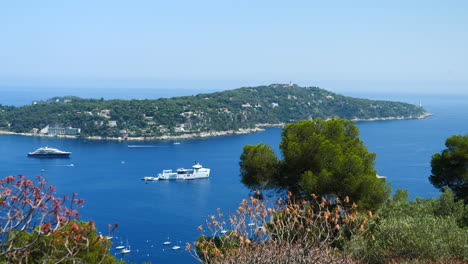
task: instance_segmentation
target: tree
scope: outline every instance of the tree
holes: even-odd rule
[[[242,177],[242,183],[248,186],[255,188],[267,188],[272,187],[276,184],[278,184],[273,181],[276,179],[276,174],[278,170],[279,163],[273,149],[269,146],[261,143],[257,145],[246,145],[242,154],[241,155],[241,174],[246,177]]]
[[[262,144],[245,146],[240,159],[241,174],[242,182],[250,188],[285,189],[296,195],[306,196],[311,193],[336,197],[343,199],[347,196],[364,208],[374,210],[385,200],[390,191],[388,184],[376,177],[376,172],[374,168],[375,153],[370,153],[359,138],[359,131],[352,121],[337,119],[327,121],[317,119],[313,121],[302,121],[286,125],[282,133],[282,139],[280,146],[284,159],[278,160],[269,146]]]
[[[112,242],[102,236],[98,236],[93,222],[76,222],[79,216],[78,209],[85,201],[76,197],[76,192],[70,197],[54,197],[55,187],[51,186],[39,174],[36,180],[27,179],[23,174],[17,176],[8,176],[0,180],[0,263],[7,263],[75,263],[76,261],[94,263],[120,263],[108,253]],[[111,231],[118,226],[109,227]]]
[[[433,154],[431,162],[432,170],[431,169],[432,174],[429,178],[430,181],[434,186],[442,191],[444,186],[448,186],[454,193],[457,199],[461,199],[468,203],[468,134],[463,135],[455,135],[448,138],[447,139],[445,144],[447,148],[440,153]]]

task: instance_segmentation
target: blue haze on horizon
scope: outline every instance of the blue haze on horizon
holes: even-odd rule
[[[335,91],[376,90],[408,91],[409,86],[414,92],[431,91],[468,92],[468,33],[468,1],[391,1],[385,2],[365,1],[235,1],[109,1],[46,1],[9,1],[0,3],[0,30],[2,37],[0,44],[0,91],[5,87],[118,88],[192,89],[223,90],[239,87],[292,81],[301,85],[314,85]]]

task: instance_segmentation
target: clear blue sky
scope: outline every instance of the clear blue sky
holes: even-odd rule
[[[411,82],[468,82],[468,1],[395,0],[391,1],[276,1],[272,0],[200,1],[140,1],[96,0],[62,1],[1,1],[0,6],[0,85],[69,85],[148,86],[173,82],[188,85],[193,81],[204,81],[248,83],[292,82],[308,84],[323,81],[337,82],[359,80],[374,82],[396,81]]]

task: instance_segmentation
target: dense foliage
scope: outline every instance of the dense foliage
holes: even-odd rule
[[[456,202],[450,189],[445,188],[439,199],[429,199],[417,198],[413,201],[408,201],[408,192],[401,190],[397,190],[393,198],[387,200],[378,212],[380,219],[373,227],[371,233],[373,239],[354,239],[349,242],[347,250],[356,257],[364,260],[369,263],[466,263],[468,259],[468,253],[466,249],[468,238],[468,207],[461,201]]]
[[[49,125],[81,128],[83,137],[93,135],[112,137],[148,137],[152,136],[194,134],[203,132],[224,131],[252,128],[259,124],[272,124],[287,123],[305,119],[326,118],[363,119],[402,117],[410,118],[418,117],[426,112],[420,107],[405,103],[362,99],[343,96],[315,87],[301,87],[294,85],[276,85],[249,87],[215,93],[151,100],[120,100],[82,99],[75,97],[62,97],[21,107],[0,106],[0,128],[16,132],[29,132],[34,128],[41,129]]]
[[[357,202],[359,206],[374,210],[385,200],[391,190],[383,179],[377,178],[374,167],[375,153],[369,153],[363,142],[359,139],[359,131],[352,121],[340,119],[334,119],[327,121],[317,119],[313,121],[302,121],[286,125],[282,133],[282,139],[280,147],[284,159],[279,161],[270,146],[262,144],[245,146],[240,158],[240,162],[242,182],[252,189],[259,188],[264,189],[273,188],[286,189],[297,195],[301,194],[306,196],[311,193],[322,195],[329,195],[343,199],[347,197]]]
[[[43,230],[39,226],[32,232],[21,232],[18,234],[12,233],[11,236],[15,235],[19,236],[14,247],[21,247],[27,244],[33,245],[27,250],[18,255],[9,254],[3,259],[15,263],[91,263],[114,264],[123,264],[126,262],[118,260],[113,256],[109,252],[112,242],[98,234],[93,222],[80,222],[73,220],[58,230],[51,231],[47,236],[37,234]]]
[[[432,156],[431,164],[432,168],[432,174],[429,178],[430,182],[436,187],[442,190],[447,185],[455,194],[457,198],[463,200],[468,204],[468,134],[463,135],[455,135],[447,139],[445,144],[447,148],[440,153],[437,153]]]

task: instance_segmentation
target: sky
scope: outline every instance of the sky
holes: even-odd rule
[[[393,86],[416,83],[418,87],[438,87],[442,83],[451,85],[452,89],[468,90],[468,1],[399,0],[387,1],[326,1],[226,0],[206,1],[108,0],[90,1],[86,0],[74,1],[25,0],[21,1],[1,1],[0,6],[0,86],[125,87],[184,87],[193,88],[219,86],[240,86],[292,82],[305,85],[347,85],[356,87],[364,83],[378,83]]]

